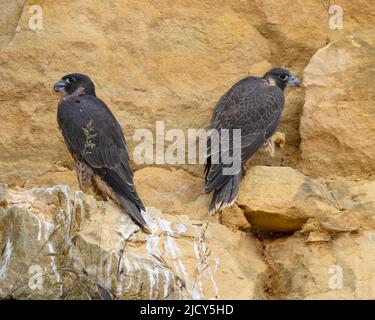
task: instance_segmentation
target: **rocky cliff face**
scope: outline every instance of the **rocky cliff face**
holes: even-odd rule
[[[375,80],[374,17],[372,1],[339,0],[343,15],[343,29],[336,30],[329,27],[330,13],[326,1],[310,0],[301,2],[265,0],[243,1],[166,1],[159,4],[147,1],[116,1],[94,2],[0,1],[0,247],[0,296],[22,298],[206,299],[214,298],[265,299],[309,299],[328,298],[375,299],[375,137],[373,118],[375,104],[372,84]],[[303,79],[303,88],[286,92],[286,107],[279,130],[286,134],[286,145],[272,158],[260,151],[249,163],[236,204],[218,216],[206,217],[210,197],[203,194],[203,170],[201,165],[162,166],[133,164],[137,189],[148,208],[149,221],[155,232],[151,235],[144,235],[115,204],[79,192],[72,164],[56,126],[56,105],[59,98],[52,94],[52,84],[64,74],[75,71],[89,74],[96,83],[97,93],[110,107],[124,128],[130,151],[137,145],[132,136],[137,128],[146,128],[155,132],[155,121],[165,120],[165,129],[207,128],[214,104],[233,83],[250,74],[260,75],[273,65],[285,65]],[[29,28],[33,21],[33,5],[41,6],[43,21],[42,29]]]

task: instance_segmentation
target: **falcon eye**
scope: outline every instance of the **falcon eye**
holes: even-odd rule
[[[283,81],[287,80],[289,76],[286,74],[282,74],[278,77]]]
[[[66,79],[67,84],[68,83],[72,83],[76,81],[77,80],[73,77],[70,77]]]

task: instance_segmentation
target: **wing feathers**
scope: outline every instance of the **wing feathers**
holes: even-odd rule
[[[263,144],[266,140],[276,129],[279,123],[281,114],[284,104],[284,96],[282,90],[275,86],[269,86],[261,78],[249,77],[242,80],[236,84],[220,99],[213,112],[210,128],[218,130],[219,138],[214,135],[209,138],[207,144],[207,159],[205,169],[205,192],[208,193],[215,190],[210,209],[210,211],[223,208],[223,205],[231,202],[237,197],[239,181],[241,175],[223,175],[223,168],[231,166],[223,163],[221,158],[218,164],[213,160],[222,155],[224,148],[220,138],[222,134],[221,129],[241,129],[241,165],[245,163]],[[229,154],[233,155],[234,148],[231,145],[225,149],[229,150]],[[215,147],[210,145],[216,143]]]
[[[82,95],[82,96],[71,98],[64,98],[60,103],[58,109],[58,123],[68,148],[73,155],[88,166],[113,190],[120,202],[129,213],[144,229],[147,225],[142,216],[141,211],[146,210],[136,191],[133,181],[133,173],[131,169],[126,143],[121,127],[107,106],[99,99],[91,95]]]

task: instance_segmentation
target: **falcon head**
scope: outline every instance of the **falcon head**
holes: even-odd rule
[[[86,94],[90,94],[95,95],[95,88],[94,84],[89,77],[83,74],[77,73],[69,74],[62,77],[59,81],[54,84],[54,91],[63,93],[63,95],[78,94],[76,95]]]
[[[278,67],[276,67],[267,72],[263,77],[268,83],[272,85],[276,85],[282,90],[283,90],[288,86],[295,86],[299,87],[300,86],[300,82],[296,76],[288,70],[284,68]]]

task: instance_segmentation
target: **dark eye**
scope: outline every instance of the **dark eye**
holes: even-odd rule
[[[286,74],[282,74],[278,77],[283,81],[287,80],[289,76]]]
[[[77,80],[73,77],[70,77],[66,79],[67,84],[68,83],[72,83],[76,81]]]

